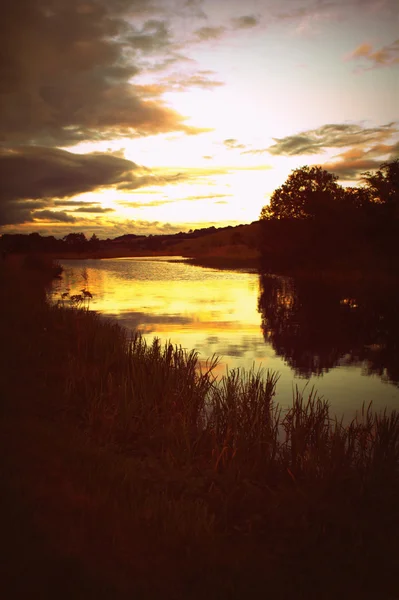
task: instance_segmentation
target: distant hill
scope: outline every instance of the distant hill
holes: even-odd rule
[[[87,240],[83,234],[70,234],[67,241],[56,239],[52,236],[41,236],[37,234],[24,235],[20,234],[13,235],[5,234],[0,239],[0,250],[7,252],[16,252],[31,253],[44,252],[52,255],[56,258],[104,258],[138,256],[182,256],[204,264],[217,263],[221,265],[225,262],[228,267],[233,263],[244,264],[255,264],[259,257],[258,247],[259,243],[260,227],[259,221],[246,225],[230,226],[218,228],[214,226],[175,234],[149,235],[125,234],[112,239],[102,240],[96,239]]]

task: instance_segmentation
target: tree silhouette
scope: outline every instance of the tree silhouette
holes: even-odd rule
[[[68,233],[63,239],[67,245],[71,250],[78,251],[82,251],[86,248],[87,240],[85,234],[80,232]]]
[[[399,219],[399,159],[393,160],[395,161],[383,163],[375,173],[366,172],[362,174],[364,181],[369,192],[377,203],[384,206],[384,211],[392,218]]]
[[[261,325],[265,341],[270,342],[276,353],[283,358],[296,373],[307,378],[314,374],[319,375],[341,364],[362,364],[365,373],[378,375],[384,379],[395,383],[399,383],[399,317],[397,311],[399,299],[399,290],[396,285],[378,286],[369,283],[334,283],[316,279],[296,279],[263,275],[259,278],[260,290],[258,308],[261,315]]]
[[[100,244],[100,240],[99,239],[95,233],[94,232],[89,240],[89,245],[91,250],[96,250],[98,249]]]
[[[383,163],[379,169],[374,173],[367,172],[363,173],[363,180],[366,184],[366,188],[372,196],[372,208],[371,219],[368,220],[370,237],[374,243],[376,254],[380,257],[382,264],[397,271],[399,258],[399,249],[397,241],[399,236],[399,159],[391,162]]]
[[[338,177],[319,167],[304,166],[293,171],[284,184],[273,192],[269,204],[262,208],[260,219],[321,219],[332,215],[342,198],[344,190],[337,182]]]

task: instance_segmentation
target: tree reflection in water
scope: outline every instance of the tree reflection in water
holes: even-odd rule
[[[361,364],[365,374],[377,374],[385,380],[399,384],[399,286],[375,284],[368,282],[331,282],[313,278],[299,279],[269,275],[260,275],[258,309],[261,314],[261,324],[265,340],[271,343],[275,351],[301,376],[319,375],[339,365]]]

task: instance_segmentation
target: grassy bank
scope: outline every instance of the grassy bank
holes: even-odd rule
[[[150,346],[137,336],[131,340],[120,327],[87,310],[47,305],[43,288],[53,271],[27,265],[17,269],[3,266],[0,271],[2,332],[7,344],[2,363],[5,398],[1,417],[6,486],[3,515],[9,585],[20,594],[40,590],[41,597],[172,598],[256,598],[269,595],[274,598],[392,598],[397,594],[399,473],[399,415],[376,415],[369,408],[347,427],[331,417],[327,404],[313,393],[307,398],[295,396],[290,410],[283,414],[273,402],[277,375],[231,372],[216,385],[212,373],[214,359],[201,372],[196,354],[154,341]]]

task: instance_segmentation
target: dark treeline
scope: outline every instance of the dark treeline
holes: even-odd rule
[[[385,163],[374,173],[363,173],[362,186],[342,188],[337,182],[338,177],[318,167],[304,167],[294,170],[283,185],[275,190],[268,205],[263,208],[260,217],[262,228],[260,244],[263,266],[266,270],[319,269],[325,267],[341,269],[358,268],[363,270],[384,269],[393,270],[398,265],[399,251],[399,159]]]
[[[361,363],[367,375],[374,374],[399,385],[399,317],[397,309],[399,305],[399,289],[393,282],[377,283],[368,279],[346,281],[315,278],[293,278],[262,275],[260,279],[260,291],[258,305],[263,333],[266,341],[271,343],[274,349],[298,374],[307,378],[315,374],[319,375],[339,365]]]
[[[42,236],[37,232],[29,234],[3,234],[0,238],[0,250],[4,252],[29,253],[49,253],[56,254],[57,252],[86,253],[108,250],[116,246],[125,248],[134,251],[159,251],[170,244],[187,239],[192,239],[207,235],[216,231],[215,225],[210,227],[172,234],[148,235],[125,234],[114,238],[100,239],[95,233],[89,238],[82,232],[72,232],[61,238],[57,238],[53,236]],[[229,226],[221,229],[230,229],[233,227]]]

